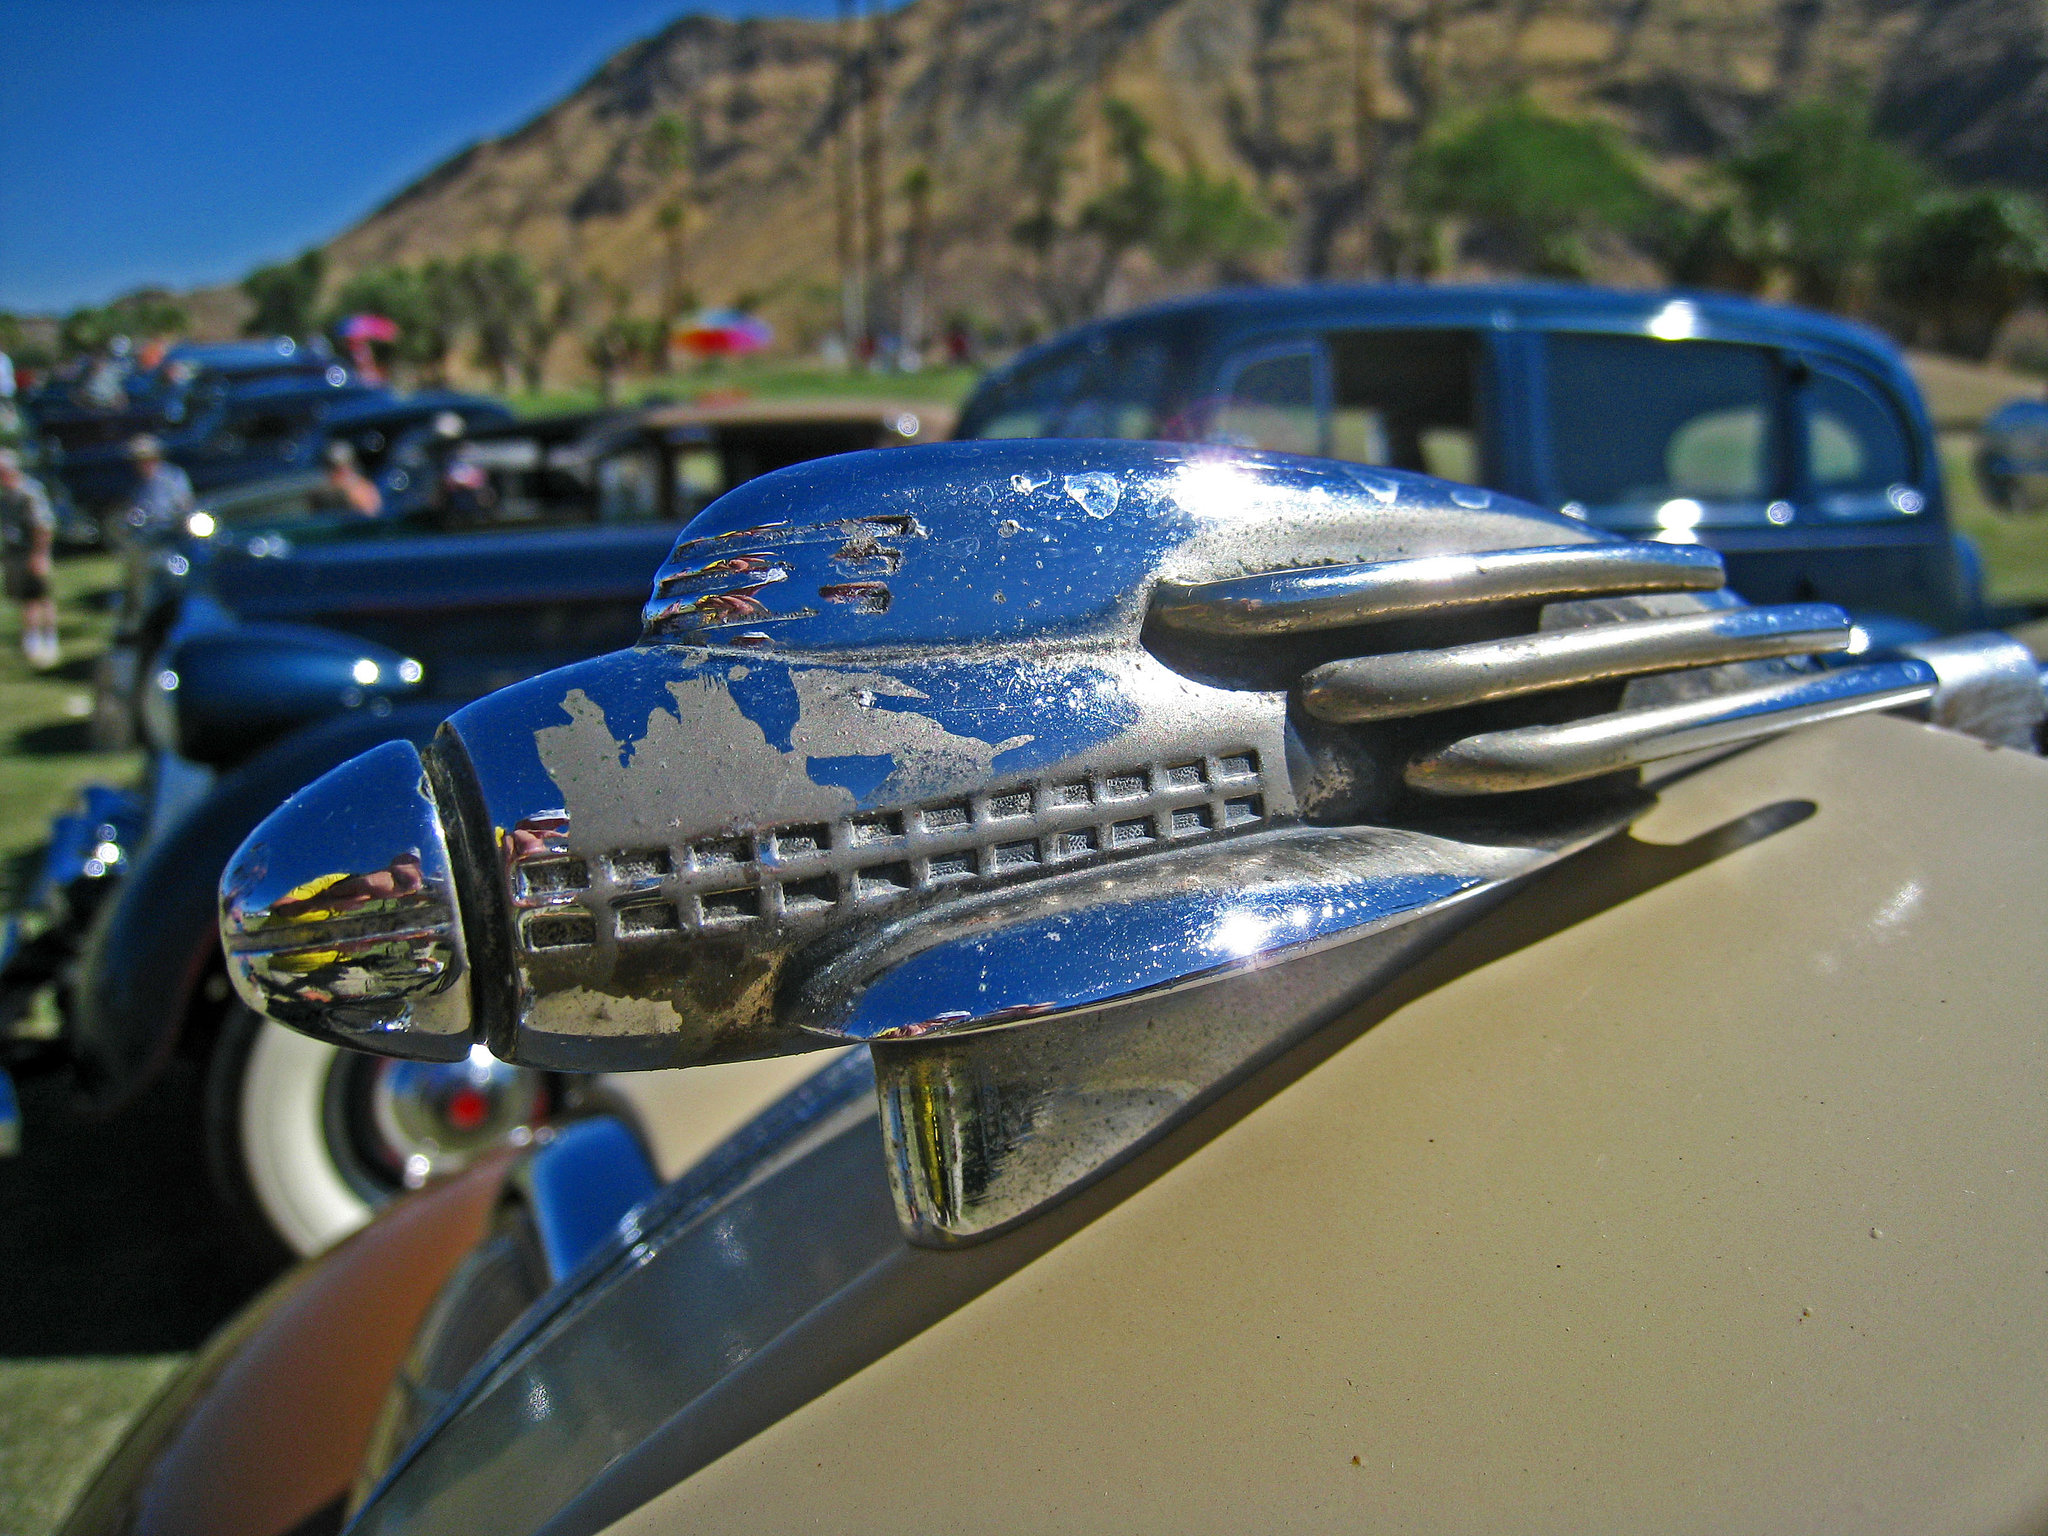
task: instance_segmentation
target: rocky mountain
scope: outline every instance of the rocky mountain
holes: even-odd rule
[[[508,247],[523,254],[547,284],[649,314],[679,282],[704,303],[754,302],[802,346],[833,330],[846,300],[843,272],[870,296],[880,328],[928,329],[954,312],[1014,323],[1043,315],[1049,272],[1011,233],[1035,206],[1019,154],[1033,100],[1070,92],[1076,136],[1062,205],[1076,208],[1112,171],[1104,102],[1127,99],[1147,117],[1161,163],[1235,177],[1285,222],[1286,240],[1250,265],[1271,276],[1372,271],[1375,181],[1431,116],[1518,90],[1551,108],[1610,120],[1652,156],[1673,189],[1778,102],[1818,93],[1866,95],[1884,128],[1961,178],[2048,184],[2048,20],[2042,0],[913,0],[886,15],[845,21],[683,19],[613,58],[575,92],[509,135],[472,146],[401,192],[330,246],[333,271]],[[1134,263],[1116,277],[1110,301],[1125,302],[1216,274],[1152,272]],[[689,151],[664,163],[649,147],[664,116],[688,124]]]

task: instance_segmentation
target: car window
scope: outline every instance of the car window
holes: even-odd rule
[[[1331,368],[1332,412],[1329,455],[1363,463],[1421,471],[1460,481],[1477,481],[1484,473],[1480,440],[1479,377],[1484,352],[1479,337],[1469,330],[1433,329],[1335,331],[1326,338]]]
[[[220,500],[209,507],[218,523],[237,529],[283,527],[348,511],[347,499],[332,487],[321,485],[291,491]]]
[[[606,523],[648,522],[658,519],[662,514],[659,458],[652,448],[637,448],[605,456],[597,465],[597,501],[598,521]]]
[[[974,405],[973,417],[963,422],[963,435],[978,438],[1059,437],[1100,437],[1139,440],[1166,434],[1165,403],[1171,380],[1171,356],[1166,342],[1136,337],[1110,343],[1097,336],[1090,345],[1072,347],[1005,382],[991,401]]]
[[[1244,356],[1225,368],[1224,381],[1205,434],[1208,441],[1285,452],[1313,454],[1321,452],[1325,441],[1325,410],[1320,380],[1321,356],[1314,344],[1297,344]]]
[[[482,477],[483,484],[473,486],[453,478],[445,468],[440,497],[445,518],[456,526],[537,527],[589,522],[596,511],[594,477],[589,461],[530,437],[508,437],[474,440],[458,449],[460,470],[469,475]]]
[[[1907,430],[1895,407],[1863,381],[1825,367],[1814,367],[1800,390],[1809,499],[1824,515],[1853,517],[1892,516],[1921,504],[1913,487],[1914,468]]]
[[[275,409],[261,409],[237,412],[229,429],[248,452],[276,451],[288,448],[296,437],[310,425],[310,413]]]
[[[1058,423],[1058,436],[1138,440],[1152,437],[1158,429],[1167,362],[1166,347],[1153,341],[1110,349],[1084,376],[1083,392],[1070,402]]]
[[[679,450],[674,457],[674,498],[678,519],[687,520],[722,493],[725,488],[721,455],[714,447],[704,446]]]
[[[1070,349],[1016,376],[1004,387],[991,413],[975,430],[974,435],[983,438],[1033,438],[1065,435],[1060,428],[1073,400],[1089,395],[1090,374],[1101,366],[1104,359],[1080,349]]]
[[[1784,373],[1775,353],[1766,348],[1717,342],[1665,341],[1646,337],[1557,334],[1547,338],[1547,385],[1554,492],[1560,501],[1631,522],[1667,503],[1755,503],[1779,493],[1781,476],[1775,438]]]

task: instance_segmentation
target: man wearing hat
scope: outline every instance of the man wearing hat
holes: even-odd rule
[[[0,559],[6,595],[21,604],[23,653],[32,667],[42,670],[55,666],[59,659],[55,607],[50,588],[51,556],[55,519],[43,486],[23,472],[18,454],[10,449],[0,449]]]
[[[139,480],[124,521],[131,528],[145,533],[179,525],[193,510],[193,491],[188,477],[182,469],[165,461],[160,442],[153,436],[143,433],[129,442],[129,456],[137,465]]]

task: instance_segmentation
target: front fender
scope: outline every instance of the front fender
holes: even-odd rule
[[[96,919],[86,941],[72,1019],[72,1043],[83,1086],[99,1108],[114,1109],[141,1090],[167,1058],[193,1009],[194,995],[218,954],[217,887],[222,869],[251,830],[284,799],[344,760],[382,742],[403,739],[425,745],[450,707],[447,701],[424,701],[395,708],[381,716],[362,711],[331,718],[281,739],[220,780],[205,799],[167,833],[151,842]]]

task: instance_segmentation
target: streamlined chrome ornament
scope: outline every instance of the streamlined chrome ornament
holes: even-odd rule
[[[976,442],[820,461],[750,481],[694,521],[656,579],[639,646],[510,687],[452,716],[423,762],[386,746],[319,782],[259,829],[229,875],[222,911],[236,985],[255,1007],[326,1037],[445,1060],[479,1034],[503,1060],[568,1071],[668,1067],[856,1043],[873,1049],[902,1218],[920,1241],[957,1241],[1014,1221],[1117,1160],[1262,1055],[1333,1012],[1528,874],[1624,824],[1641,806],[1634,765],[1930,695],[1936,674],[1919,660],[1820,670],[1803,656],[1845,646],[1849,622],[1833,608],[1747,609],[1721,590],[1719,558],[1697,546],[1621,543],[1582,523],[1423,477],[1253,452],[1154,443]],[[319,901],[418,865],[408,905]]]

